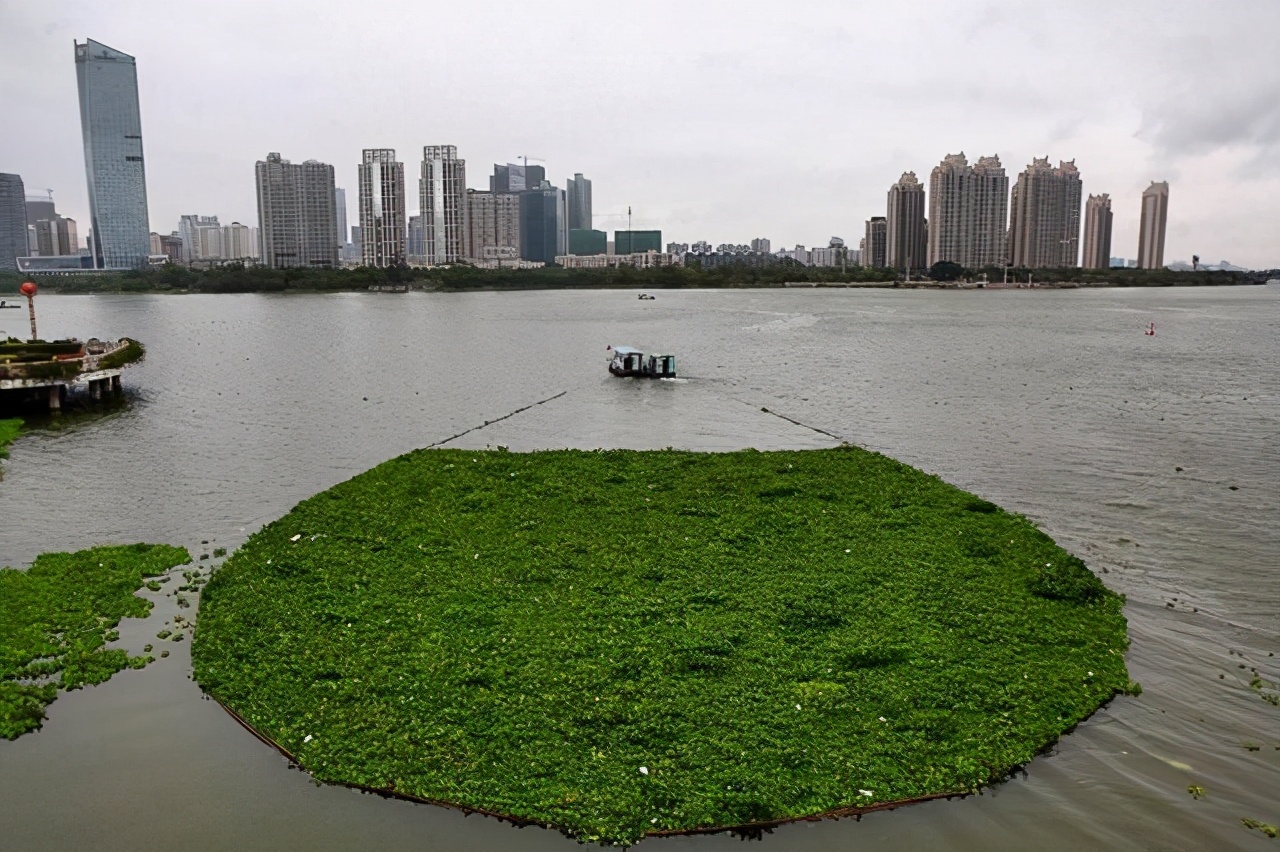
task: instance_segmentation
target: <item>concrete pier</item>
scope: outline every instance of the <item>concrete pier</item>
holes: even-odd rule
[[[42,395],[47,401],[49,412],[60,412],[66,400],[70,385],[83,383],[87,385],[90,397],[95,402],[105,401],[122,393],[121,373],[120,369],[111,369],[98,371],[82,375],[71,381],[60,379],[0,379],[0,390],[22,390],[38,399]]]

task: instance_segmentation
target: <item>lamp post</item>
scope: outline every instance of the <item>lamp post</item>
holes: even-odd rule
[[[22,283],[20,290],[21,294],[27,298],[29,307],[29,312],[31,331],[31,343],[38,339],[35,311],[34,308],[34,298],[38,291],[37,285],[30,281]]]

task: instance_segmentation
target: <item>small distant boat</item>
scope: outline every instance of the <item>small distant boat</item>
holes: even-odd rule
[[[676,378],[676,363],[674,355],[662,354],[646,354],[639,350],[629,346],[609,346],[608,351],[612,354],[608,366],[609,372],[616,376],[654,378]]]
[[[638,296],[638,300],[653,300],[657,298],[650,294],[641,292]]]
[[[1144,332],[1145,335],[1150,336],[1155,336],[1155,325],[1152,321]]]

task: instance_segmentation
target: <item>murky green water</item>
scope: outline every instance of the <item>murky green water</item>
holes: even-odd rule
[[[1118,699],[1016,778],[979,797],[927,804],[851,820],[785,827],[764,840],[775,850],[945,848],[1271,849],[1276,843],[1239,825],[1242,816],[1280,823],[1280,712],[1249,688],[1250,667],[1280,682],[1280,606],[1280,298],[1260,288],[1015,292],[771,291],[661,292],[654,302],[617,292],[181,297],[44,297],[40,327],[49,335],[135,336],[149,344],[147,362],[125,373],[133,407],[98,421],[18,440],[0,483],[0,564],[24,565],[41,551],[140,540],[186,545],[196,554],[230,546],[306,497],[411,448],[432,444],[540,400],[562,396],[457,439],[448,446],[767,448],[828,446],[829,437],[760,410],[764,408],[900,458],[1033,519],[1129,597],[1132,675],[1146,688],[1140,699]],[[17,849],[569,849],[577,846],[554,833],[315,785],[233,722],[188,679],[187,643],[170,643],[171,657],[54,702],[43,732],[0,744],[0,846]],[[682,381],[613,380],[603,369],[610,342],[675,351]],[[177,608],[159,593],[153,618],[122,624],[122,642],[139,649]],[[655,848],[713,848],[738,842],[725,836],[647,842]],[[1209,792],[1197,802],[1185,790],[1192,783]]]

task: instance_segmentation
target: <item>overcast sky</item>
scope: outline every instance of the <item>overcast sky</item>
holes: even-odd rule
[[[946,153],[998,154],[1013,182],[1034,156],[1076,160],[1087,193],[1111,193],[1115,218],[1112,255],[1136,257],[1140,192],[1154,179],[1171,183],[1166,263],[1192,256],[1263,269],[1280,264],[1280,0],[988,0],[876,0],[692,0],[615,3],[544,0],[373,2],[234,0],[198,4],[136,0],[0,0],[0,171],[19,173],[30,191],[52,187],[60,213],[88,222],[72,41],[91,38],[137,57],[151,228],[167,234],[185,212],[256,225],[253,163],[270,152],[333,163],[355,225],[356,167],[362,147],[394,147],[406,165],[410,214],[415,212],[422,145],[457,144],[472,187],[485,188],[494,163],[537,156],[557,186],[578,171],[593,180],[596,228],[624,228],[629,204],[637,227],[661,228],[665,240],[741,243],[762,235],[781,245],[823,245],[835,234],[856,245],[866,217],[884,214],[886,189],[906,170],[926,176]]]

